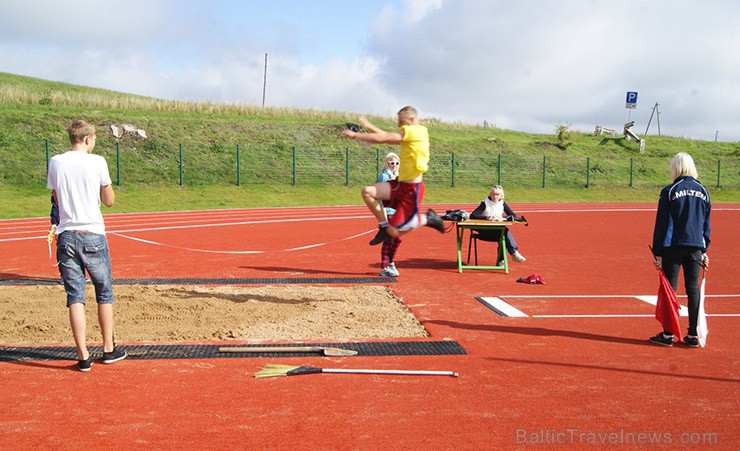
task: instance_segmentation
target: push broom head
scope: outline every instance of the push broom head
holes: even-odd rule
[[[285,376],[318,373],[322,372],[322,368],[317,368],[305,366],[295,366],[279,364],[267,364],[265,367],[254,375],[255,378],[261,378]]]

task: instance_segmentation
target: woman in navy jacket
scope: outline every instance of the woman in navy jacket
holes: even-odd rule
[[[692,347],[698,347],[697,330],[697,322],[699,306],[699,277],[702,266],[708,268],[709,261],[707,250],[710,243],[710,222],[711,202],[706,189],[696,180],[698,175],[693,159],[689,154],[682,152],[674,156],[670,163],[671,176],[673,183],[663,188],[660,194],[653,236],[654,265],[658,268],[662,268],[673,289],[677,289],[680,268],[683,268],[685,287],[688,299],[689,321],[688,335],[684,339],[684,343]],[[672,346],[674,336],[665,330],[654,337],[649,338],[651,342],[665,346]]]

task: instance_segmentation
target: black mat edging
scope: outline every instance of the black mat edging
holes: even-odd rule
[[[450,340],[443,341],[385,342],[323,343],[300,344],[296,343],[278,345],[274,344],[264,345],[239,344],[201,345],[119,345],[128,353],[128,359],[143,360],[166,359],[246,358],[263,357],[275,358],[280,357],[294,357],[321,356],[321,353],[279,353],[271,352],[257,353],[253,352],[233,353],[224,353],[218,352],[219,347],[284,347],[291,346],[331,347],[358,351],[357,356],[410,356],[433,355],[463,355],[468,354],[458,342]],[[65,360],[77,360],[76,351],[74,346],[48,347],[20,347],[0,346],[0,361]],[[89,351],[96,361],[102,357],[102,347],[90,346]]]
[[[373,276],[371,277],[309,277],[287,278],[129,278],[113,279],[113,285],[259,285],[282,284],[361,284],[384,283],[396,283],[396,277]],[[0,280],[0,285],[59,285],[59,279],[47,278],[28,278],[26,279],[14,279]]]

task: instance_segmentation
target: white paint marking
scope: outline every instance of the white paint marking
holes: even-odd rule
[[[657,295],[643,295],[641,296],[635,296],[635,298],[641,301],[645,302],[654,306],[656,306],[657,302]],[[679,316],[684,317],[688,317],[688,310],[686,306],[681,305],[679,309]]]
[[[586,314],[570,314],[566,315],[532,315],[531,318],[634,318],[644,317],[649,318],[654,318],[654,315],[650,314],[596,314],[592,315]],[[740,314],[707,314],[706,317],[740,317]]]
[[[528,317],[528,315],[512,306],[504,301],[500,298],[496,297],[477,297],[476,299],[483,303],[494,311],[498,314],[502,316],[513,317]]]

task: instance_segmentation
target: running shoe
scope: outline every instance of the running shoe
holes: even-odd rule
[[[390,277],[398,277],[400,274],[396,268],[394,263],[392,263],[387,267],[382,269],[380,273],[381,276]]]
[[[84,372],[89,372],[93,363],[92,357],[90,356],[85,360],[78,360],[77,367],[79,371]]]
[[[433,228],[443,234],[445,230],[443,220],[433,209],[429,209],[426,214],[427,222],[426,226]]]
[[[379,229],[377,233],[373,239],[368,243],[373,246],[382,243],[392,238],[387,232],[387,227],[383,227],[379,226]]]
[[[127,357],[127,353],[123,350],[116,347],[114,347],[113,351],[109,352],[104,352],[103,355],[102,362],[105,364],[110,364],[124,359]]]
[[[685,344],[690,347],[695,348],[699,347],[699,342],[697,337],[688,336],[688,335],[683,338],[684,345]]]
[[[655,344],[657,344],[663,346],[669,347],[673,346],[673,338],[672,336],[666,337],[662,332],[654,336],[649,338],[649,341]]]

